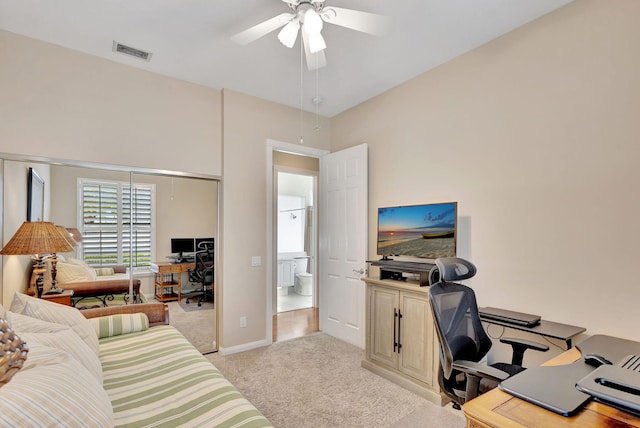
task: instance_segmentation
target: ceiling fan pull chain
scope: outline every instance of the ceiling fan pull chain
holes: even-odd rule
[[[303,77],[304,67],[303,54],[304,56],[303,48],[303,44],[301,39],[300,48],[300,144],[304,144],[303,135]]]

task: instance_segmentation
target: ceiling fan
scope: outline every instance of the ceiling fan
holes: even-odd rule
[[[336,7],[325,7],[325,0],[281,0],[286,3],[292,11],[280,14],[233,36],[232,40],[241,45],[246,45],[282,27],[278,35],[280,42],[291,49],[296,41],[299,31],[301,35],[308,69],[313,70],[326,66],[326,58],[324,52],[326,44],[321,32],[323,28],[323,22],[329,23],[369,34],[378,35],[384,34],[388,25],[388,19],[384,16],[366,12]]]

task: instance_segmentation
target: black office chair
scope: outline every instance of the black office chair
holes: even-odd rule
[[[476,267],[468,261],[458,258],[440,258],[435,261],[436,266],[430,272],[430,282],[429,297],[440,346],[440,356],[439,383],[444,393],[453,400],[454,407],[458,409],[467,401],[497,386],[499,382],[523,370],[522,364],[524,352],[529,348],[544,352],[548,350],[549,346],[525,340],[510,338],[501,338],[500,342],[512,345],[513,353],[511,364],[503,363],[496,363],[489,365],[479,363],[488,353],[492,344],[481,323],[474,291],[467,286],[452,282],[472,278],[476,272]]]
[[[189,282],[198,284],[199,288],[195,293],[191,294],[187,297],[186,302],[188,304],[190,300],[198,296],[198,306],[201,306],[203,301],[214,301],[213,293],[214,275],[214,244],[210,241],[204,241],[199,243],[194,259],[194,268],[188,270],[188,274]]]

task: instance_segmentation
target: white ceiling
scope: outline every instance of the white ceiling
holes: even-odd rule
[[[326,54],[328,65],[317,72],[304,70],[301,83],[301,57],[299,39],[293,49],[286,48],[278,41],[276,31],[246,46],[240,46],[229,40],[232,35],[290,9],[280,0],[0,0],[0,28],[9,31],[164,75],[219,89],[227,88],[329,117],[333,116],[572,1],[562,0],[326,0],[326,5],[366,11],[391,17],[391,30],[383,37],[375,37],[325,23],[323,32],[327,45]],[[150,63],[112,52],[113,40],[153,53]],[[325,100],[320,106],[313,105],[312,99],[317,95]]]

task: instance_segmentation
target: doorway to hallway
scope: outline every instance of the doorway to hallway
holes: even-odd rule
[[[302,312],[306,311],[311,318],[310,325],[319,324],[319,297],[321,292],[318,277],[318,215],[317,206],[320,160],[328,151],[310,147],[268,140],[266,149],[267,167],[267,224],[267,245],[269,249],[267,253],[267,335],[273,340],[282,340],[282,336],[278,334],[278,326],[285,329],[292,328],[299,332],[301,327],[292,327],[297,321],[290,324],[290,318],[299,320]],[[297,217],[296,211],[280,213],[285,210],[278,206],[278,172],[310,176],[314,179],[313,195],[302,192],[305,197],[305,226],[310,237],[304,241],[303,254],[278,254],[282,249],[278,250],[278,216],[289,216],[290,220],[292,212]],[[283,307],[282,302],[287,305],[282,288],[278,297],[278,284],[284,279],[288,291],[295,291],[295,274],[291,265],[284,269],[282,264],[295,262],[295,257],[305,257],[307,265],[305,273],[311,276],[311,308],[295,309],[301,306],[291,301],[291,306]],[[294,206],[286,209],[297,210],[302,206]],[[307,205],[307,199],[313,200],[313,204]],[[303,266],[298,265],[298,271],[305,270]],[[311,327],[311,331],[315,331],[318,327]],[[300,196],[299,192],[291,194]],[[280,313],[278,306],[280,296]],[[300,291],[302,283],[297,287]],[[300,252],[296,249],[293,253]]]
[[[317,228],[316,223],[316,181],[317,175],[313,170],[317,163],[311,159],[311,170],[302,172],[292,170],[281,165],[276,165],[276,187],[277,191],[276,208],[277,217],[276,228],[277,277],[276,288],[276,313],[302,309],[316,307],[316,245]],[[283,163],[292,163],[298,159],[291,160],[290,155],[286,157],[277,156],[276,161]]]

